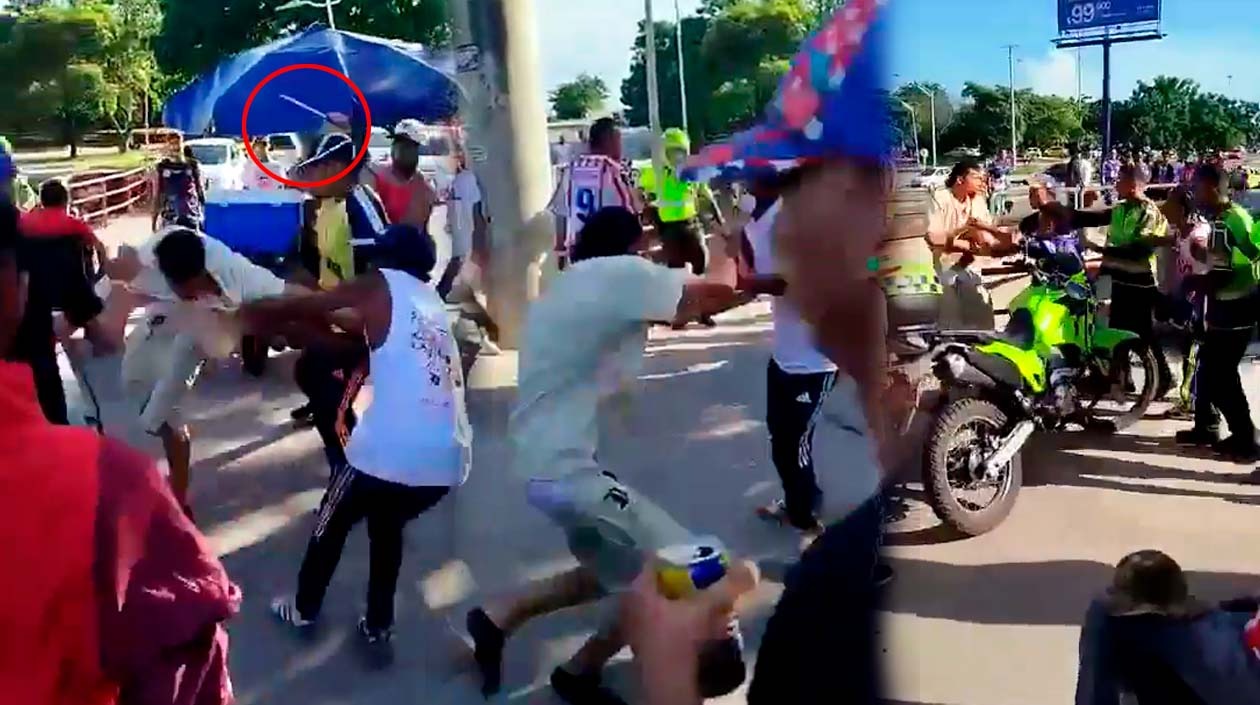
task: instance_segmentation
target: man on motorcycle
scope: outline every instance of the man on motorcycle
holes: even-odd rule
[[[1122,203],[1105,211],[1086,211],[1069,209],[1054,201],[1041,207],[1061,217],[1066,215],[1073,228],[1100,227],[1109,226],[1106,243],[1102,250],[1103,260],[1099,276],[1109,278],[1111,289],[1110,327],[1135,333],[1154,350],[1160,373],[1160,389],[1165,391],[1172,378],[1166,362],[1153,336],[1153,313],[1159,297],[1153,269],[1155,248],[1171,246],[1174,239],[1168,235],[1168,222],[1156,204],[1145,196],[1144,189],[1150,178],[1146,168],[1137,164],[1126,164],[1120,168],[1116,189]]]
[[[1194,428],[1176,433],[1179,444],[1209,447],[1237,462],[1253,462],[1260,457],[1254,437],[1254,427],[1238,369],[1257,321],[1254,296],[1257,285],[1257,266],[1260,262],[1260,235],[1246,209],[1228,199],[1228,175],[1222,167],[1210,163],[1200,166],[1195,175],[1195,196],[1199,212],[1210,220],[1212,228],[1206,254],[1212,269],[1207,274],[1190,277],[1186,286],[1206,296],[1205,328],[1199,354],[1198,382]],[[1223,440],[1217,441],[1218,413],[1226,418],[1231,435]]]

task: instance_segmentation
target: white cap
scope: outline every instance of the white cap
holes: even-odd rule
[[[424,127],[418,120],[409,118],[404,119],[397,123],[392,132],[392,136],[396,140],[400,138],[404,138],[417,144],[422,144],[425,140]]]

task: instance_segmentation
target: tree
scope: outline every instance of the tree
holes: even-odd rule
[[[801,0],[736,0],[714,17],[704,38],[702,48],[706,73],[713,78],[711,89],[718,101],[710,107],[705,121],[706,133],[712,136],[727,133],[745,126],[759,115],[773,97],[779,81],[789,66],[789,61],[805,37],[809,27],[809,15]]]
[[[963,91],[964,105],[955,114],[949,126],[940,137],[940,150],[945,152],[962,147],[977,147],[990,155],[1010,146],[1010,102],[1009,89],[1002,86],[986,86],[967,82]],[[1025,123],[1018,108],[1021,93],[1017,93],[1016,130],[1017,139],[1023,134]]]
[[[1022,141],[1023,146],[1051,147],[1080,142],[1085,135],[1082,125],[1081,107],[1073,100],[1051,95],[1039,95],[1029,92],[1019,92],[1017,96],[1017,109],[1023,114],[1024,130]]]
[[[955,109],[947,92],[938,83],[909,83],[895,90],[894,96],[909,105],[914,110],[915,118],[914,124],[917,124],[919,144],[925,147],[932,143],[932,118],[933,100],[922,91],[928,91],[935,98],[934,103],[938,143],[942,134],[954,119]],[[898,130],[907,133],[905,142],[913,144],[915,138],[907,132],[913,127],[905,106],[893,100],[894,117],[904,116],[904,125],[899,125]]]
[[[706,113],[705,102],[711,93],[701,51],[709,21],[705,16],[683,18],[682,22],[685,71],[688,93],[688,122],[694,142],[703,138]],[[657,22],[655,30],[661,119],[665,127],[682,127],[682,117],[676,27],[673,23]],[[622,81],[620,94],[621,102],[627,107],[626,118],[630,125],[640,126],[648,124],[645,23],[640,22],[632,57],[629,77]]]
[[[1253,143],[1260,137],[1260,129],[1254,119],[1260,109],[1255,103],[1240,101],[1218,94],[1202,92],[1197,83],[1189,79],[1161,76],[1149,83],[1141,82],[1130,98],[1113,106],[1113,140],[1118,143],[1163,150],[1215,151]]]
[[[608,88],[602,79],[583,72],[575,80],[561,85],[550,93],[553,117],[560,120],[583,119],[600,110],[609,96]]]
[[[27,11],[20,15],[9,41],[0,48],[4,65],[12,67],[3,78],[12,99],[5,104],[6,111],[0,117],[8,125],[29,129],[53,124],[74,157],[83,132],[113,110],[113,94],[100,61],[111,34],[111,17],[103,4],[86,2],[81,5],[66,7],[47,6]]]
[[[287,33],[317,23],[327,23],[325,10],[317,7],[302,7],[291,10],[276,11],[289,0],[161,0],[162,19],[161,30],[154,44],[158,64],[163,71],[186,81],[209,69],[225,57],[273,40]],[[450,33],[446,0],[344,0],[334,8],[338,29],[422,43],[431,46],[443,46],[449,42]]]
[[[129,130],[138,122],[147,123],[154,95],[154,86],[158,79],[158,68],[151,46],[161,27],[162,17],[158,0],[113,0],[112,12],[113,24],[109,38],[103,49],[103,63],[112,95],[108,119],[118,134],[120,150],[127,149]]]

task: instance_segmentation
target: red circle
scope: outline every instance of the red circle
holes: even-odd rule
[[[241,122],[241,130],[245,148],[250,159],[257,166],[268,176],[288,186],[300,189],[309,189],[327,185],[342,179],[357,167],[367,152],[372,126],[370,109],[365,97],[358,86],[347,76],[331,68],[316,64],[293,64],[279,69],[266,76],[253,90],[244,105]],[[320,181],[306,182],[297,181],[280,176],[263,165],[254,152],[247,130],[247,117],[253,102],[262,87],[278,76],[298,69],[310,69],[324,72],[336,76],[350,86],[362,106],[367,127],[362,144],[353,162],[336,175]]]

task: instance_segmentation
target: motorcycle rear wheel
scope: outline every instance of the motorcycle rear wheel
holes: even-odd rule
[[[959,436],[969,433],[984,434],[985,449],[969,449],[987,456],[991,445],[1009,432],[1007,415],[996,405],[984,399],[964,398],[953,402],[944,408],[934,423],[924,451],[923,482],[929,503],[937,517],[951,530],[965,536],[976,536],[989,532],[1005,520],[1015,505],[1022,483],[1022,453],[1016,453],[996,483],[994,497],[982,506],[977,507],[959,497],[957,490],[970,478],[961,478],[958,455],[966,449],[957,447]]]
[[[1086,408],[1095,418],[1109,421],[1117,431],[1127,428],[1143,418],[1147,410],[1154,400],[1160,385],[1160,370],[1153,351],[1147,346],[1137,341],[1129,341],[1116,346],[1109,369],[1108,391],[1095,394]],[[1102,412],[1097,406],[1118,386],[1126,386],[1133,376],[1135,360],[1142,373],[1142,389],[1135,389],[1132,393],[1124,392],[1125,400],[1119,405],[1124,409],[1114,414]]]

